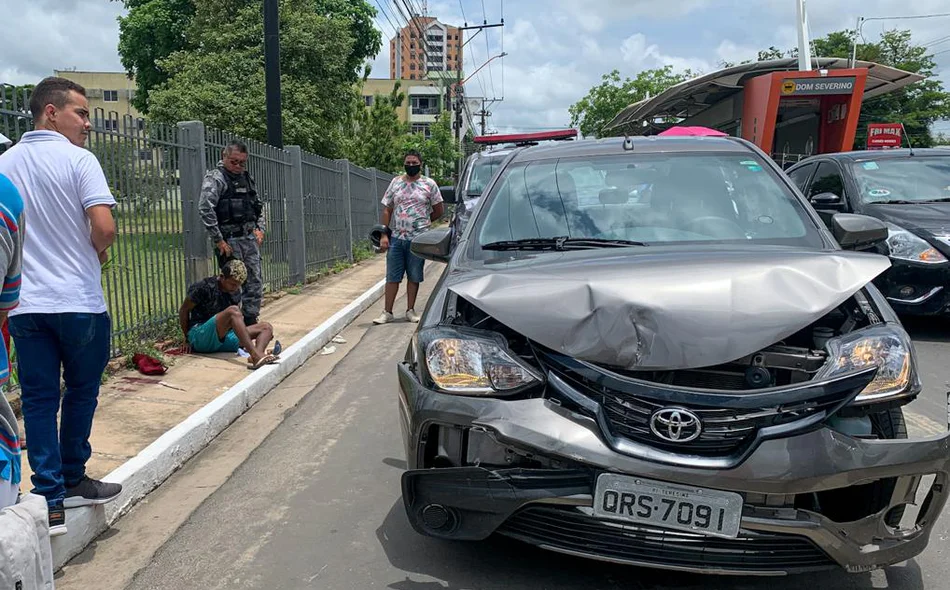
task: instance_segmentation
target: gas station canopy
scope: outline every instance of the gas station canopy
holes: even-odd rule
[[[604,129],[624,128],[631,134],[652,135],[675,125],[701,125],[728,131],[739,124],[743,110],[742,99],[746,82],[750,79],[777,72],[798,72],[798,58],[788,58],[737,65],[682,82],[653,97],[630,105],[623,110]],[[863,93],[864,100],[888,93],[923,79],[923,76],[872,62],[856,61],[852,67],[848,58],[816,58],[812,60],[814,71],[825,71],[863,69],[868,71]]]

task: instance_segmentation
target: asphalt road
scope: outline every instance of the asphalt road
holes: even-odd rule
[[[915,560],[881,571],[853,576],[838,572],[776,579],[706,577],[620,566],[562,556],[501,538],[477,544],[444,542],[420,536],[409,527],[400,501],[399,478],[405,465],[397,417],[394,364],[401,358],[414,326],[405,322],[370,328],[359,343],[215,493],[201,505],[133,580],[132,589],[202,588],[335,589],[453,590],[473,588],[618,589],[757,589],[780,590],[813,587],[841,589],[942,589],[948,587],[947,551],[950,547],[950,517],[944,515],[926,552]],[[913,405],[917,424],[946,423],[945,385],[950,379],[950,325],[927,322],[911,323],[928,388],[922,401]],[[369,314],[357,321],[369,322]]]

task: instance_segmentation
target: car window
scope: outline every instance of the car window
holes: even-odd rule
[[[601,170],[596,170],[590,166],[579,166],[572,169],[568,172],[572,178],[577,191],[579,203],[582,205],[598,204],[600,191],[606,188],[606,180],[605,175]]]
[[[470,198],[480,196],[505,157],[502,154],[497,156],[485,157],[476,159],[473,166],[466,191],[465,197]]]
[[[808,196],[809,198],[822,193],[832,193],[840,197],[844,197],[844,182],[840,170],[837,165],[831,162],[821,162],[818,167],[817,171],[809,189]]]
[[[659,244],[702,242],[745,242],[822,247],[820,234],[801,203],[771,168],[753,154],[636,154],[511,164],[497,181],[475,232],[481,245],[499,241],[566,236],[576,238],[619,239]],[[591,198],[594,177],[602,179],[596,198]],[[580,179],[591,180],[587,185],[579,183]]]
[[[917,157],[911,158],[886,158],[852,163],[851,168],[858,187],[858,198],[865,203],[899,200],[917,201],[941,200],[950,198],[950,157]]]
[[[787,174],[789,177],[796,186],[804,193],[806,188],[806,184],[812,172],[815,168],[815,164],[807,164]]]

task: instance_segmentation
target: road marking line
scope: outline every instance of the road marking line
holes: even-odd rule
[[[904,410],[905,421],[912,427],[917,430],[922,431],[926,435],[936,435],[945,434],[948,430],[947,425],[943,424],[917,413],[906,410]]]

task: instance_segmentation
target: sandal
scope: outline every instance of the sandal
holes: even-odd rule
[[[265,351],[266,354],[274,356],[274,357],[279,358],[280,354],[282,351],[282,346],[280,341],[276,341],[274,347]]]
[[[248,368],[251,370],[255,370],[267,364],[273,364],[277,362],[277,358],[272,355],[265,355],[256,363],[251,363],[251,360],[248,361]]]

